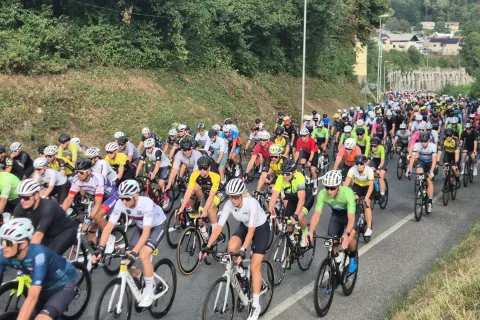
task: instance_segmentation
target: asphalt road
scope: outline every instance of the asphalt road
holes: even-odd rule
[[[351,296],[345,297],[338,287],[331,308],[325,319],[382,319],[388,305],[405,295],[427,272],[435,259],[451,249],[477,220],[479,200],[475,182],[459,190],[456,201],[451,200],[445,208],[440,199],[434,202],[433,213],[429,216],[423,216],[420,222],[415,221],[412,214],[414,204],[413,191],[414,181],[404,178],[400,181],[396,176],[396,155],[387,173],[390,190],[389,201],[385,211],[375,206],[372,242],[367,245],[360,241],[359,274],[355,289]],[[326,255],[326,251],[318,240],[314,262],[308,271],[302,272],[295,263],[288,272],[282,283],[275,288],[272,304],[262,319],[312,319],[317,317],[313,304],[312,287],[320,264]],[[192,276],[184,276],[177,269],[177,293],[172,307],[165,319],[200,319],[205,295],[211,285],[224,271],[223,265],[214,262],[211,266],[201,265]],[[107,276],[103,271],[98,270],[93,273],[94,290],[90,304],[82,319],[93,319],[93,313],[98,296],[105,286],[112,278]],[[176,264],[176,251],[170,248],[164,238],[159,247],[160,254],[155,260],[166,257],[170,259]],[[331,211],[326,207],[316,233],[325,236]],[[438,198],[442,180],[441,176],[437,176],[435,183],[436,199]],[[132,315],[136,319],[152,319],[148,312]],[[237,314],[236,319],[245,319],[249,316],[245,312]],[[238,224],[231,219],[232,233]],[[249,185],[249,190],[254,190],[256,181]]]

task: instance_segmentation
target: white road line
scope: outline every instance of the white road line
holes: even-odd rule
[[[288,309],[298,301],[313,291],[314,281],[311,282],[285,300],[274,308],[268,311],[266,315],[262,319],[266,320],[270,320],[282,314],[286,310]],[[359,249],[359,257],[366,253],[373,247],[382,241],[404,225],[408,222],[410,222],[414,216],[413,210],[411,213],[392,226],[381,234],[375,237],[371,242]],[[433,198],[433,203],[442,196],[441,191]]]

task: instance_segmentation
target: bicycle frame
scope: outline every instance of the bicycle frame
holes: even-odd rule
[[[18,285],[17,289],[13,289],[10,294],[10,296],[16,295],[18,297],[22,295],[25,287],[30,288],[32,281],[31,277],[30,276],[25,274],[20,270],[17,271],[17,276],[14,281],[18,281]]]

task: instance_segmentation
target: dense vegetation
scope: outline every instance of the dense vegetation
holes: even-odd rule
[[[300,74],[301,68],[303,26],[303,0],[163,0],[136,1],[132,0],[88,0],[70,1],[48,0],[1,0],[0,8],[0,71],[6,73],[38,74],[43,73],[60,73],[70,68],[82,68],[92,66],[114,66],[124,68],[166,68],[179,71],[197,69],[205,70],[218,69],[232,69],[250,77],[259,72]],[[380,15],[387,10],[387,0],[310,0],[308,5],[307,48],[307,73],[326,79],[338,77],[353,77],[355,35],[364,42],[368,38]]]

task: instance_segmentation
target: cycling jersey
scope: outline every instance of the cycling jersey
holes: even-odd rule
[[[253,140],[257,142],[257,144],[260,140],[259,136],[258,135],[258,131],[257,134],[250,133],[248,140],[252,140],[251,141]]]
[[[228,144],[224,138],[217,136],[214,142],[211,141],[211,139],[208,139],[203,149],[207,151],[210,151],[210,149],[213,149],[213,153],[219,155],[221,151],[225,153],[223,154],[228,154]]]
[[[459,145],[459,142],[457,138],[455,137],[451,137],[453,138],[449,141],[445,136],[444,140],[439,143],[439,147],[444,149],[446,153],[447,152],[453,153],[458,149]]]
[[[361,154],[361,150],[359,146],[355,146],[351,153],[349,154],[346,153],[346,149],[345,146],[342,146],[339,150],[337,155],[337,159],[343,159],[343,160],[345,164],[346,165],[350,167],[354,166],[355,162],[355,156]]]
[[[464,142],[463,143],[463,149],[468,151],[470,152],[474,151],[474,143],[477,139],[477,133],[473,130],[471,130],[469,134],[467,131],[463,131],[460,137],[460,141]]]
[[[92,167],[92,171],[95,172],[99,173],[106,177],[108,180],[113,182],[117,180],[117,174],[113,169],[108,162],[102,159],[98,159],[94,165]]]
[[[282,165],[284,160],[288,158],[284,156],[280,156],[279,160],[275,164],[270,157],[270,159],[268,159],[268,168],[272,170],[277,177],[281,175],[281,165]]]
[[[438,155],[437,154],[437,146],[433,143],[429,142],[427,146],[427,147],[424,148],[420,142],[416,142],[413,149],[413,154],[419,153],[418,159],[424,162],[432,162],[434,156]]]
[[[386,132],[386,128],[384,124],[379,124],[375,123],[372,128],[372,133],[376,136],[381,138],[382,140],[385,132]]]
[[[70,189],[69,194],[74,195],[82,189],[88,194],[96,197],[109,198],[117,195],[117,191],[113,183],[101,174],[96,172],[91,172],[87,181],[81,181],[76,175],[72,180],[72,185]]]
[[[167,220],[164,211],[149,198],[144,196],[139,196],[135,208],[127,208],[122,201],[117,201],[113,208],[109,218],[109,222],[115,224],[117,223],[122,213],[126,213],[136,224],[138,228],[143,229],[145,225],[154,228],[160,225]]]
[[[42,291],[47,291],[55,289],[65,285],[73,281],[77,280],[77,274],[75,269],[71,263],[66,261],[63,257],[42,245],[36,244],[30,244],[25,257],[22,261],[12,258],[5,258],[3,254],[3,249],[0,249],[0,278],[2,278],[5,267],[9,266],[17,270],[21,270],[23,273],[32,277],[32,286],[42,286]]]
[[[357,164],[349,169],[347,176],[348,177],[352,178],[355,184],[362,187],[366,187],[369,186],[369,182],[374,180],[374,172],[372,168],[368,166],[365,166],[364,170],[360,173],[358,170]]]
[[[330,120],[331,122],[330,118],[326,117],[328,118],[322,118],[321,122],[322,120],[323,122],[325,127],[328,128],[330,124]]]
[[[228,143],[229,147],[233,146],[233,142],[236,142],[237,146],[238,147],[242,145],[242,141],[240,137],[239,136],[238,132],[232,130],[230,133],[231,134],[227,137],[224,132],[220,132],[219,135],[222,139],[223,138],[228,141]]]
[[[325,140],[329,135],[329,132],[327,128],[325,127],[321,128],[323,129],[315,128],[312,133],[312,138],[317,139],[321,139]]]
[[[148,139],[151,138],[153,138],[155,141],[155,147],[160,148],[162,148],[163,145],[161,140],[158,138],[157,138],[156,134],[150,132],[148,137],[146,137],[143,135],[141,136],[140,141],[143,142]]]
[[[349,136],[346,135],[346,133],[342,133],[340,137],[339,142],[342,143],[346,140],[345,139],[351,138],[355,138],[355,135],[352,133],[351,132]]]
[[[410,127],[412,132],[414,133],[419,130],[420,127],[426,125],[426,122],[422,120],[423,121],[414,121],[411,123],[411,127]]]
[[[403,130],[398,130],[395,135],[401,143],[406,144],[408,143],[408,139],[412,136],[410,131],[409,130],[401,131]]]
[[[4,168],[10,167],[12,166],[12,162],[10,158],[8,156],[4,156],[0,158],[0,169],[6,169]]]
[[[463,131],[463,128],[461,124],[460,123],[453,125],[454,124],[449,124],[448,123],[447,128],[451,128],[453,131],[453,135],[457,137],[459,137],[461,132]]]
[[[268,142],[265,148],[263,147],[261,143],[257,144],[253,149],[253,155],[256,156],[259,154],[261,154],[265,160],[270,158],[269,149],[274,143],[272,141],[268,141]]]
[[[85,157],[85,153],[77,144],[73,143],[69,143],[67,148],[66,150],[70,152],[72,156],[72,162],[76,162],[77,160],[78,159],[83,158]],[[63,157],[64,148],[60,145],[58,149],[58,157]]]
[[[351,214],[355,214],[356,210],[356,205],[355,198],[353,190],[348,187],[344,186],[340,186],[337,195],[334,197],[330,197],[327,193],[327,189],[322,189],[319,193],[317,197],[317,201],[315,209],[317,211],[322,211],[325,204],[327,204],[332,210],[340,213]]]
[[[160,167],[167,167],[171,164],[168,158],[165,154],[161,149],[155,147],[152,152],[148,152],[146,148],[141,155],[141,160],[145,161],[147,159],[151,160],[154,164],[155,163],[160,160]]]
[[[16,176],[10,173],[6,172],[0,172],[0,197],[6,198],[10,200],[18,199],[17,187],[20,182],[19,178]]]
[[[411,145],[414,145],[420,138],[421,133],[420,131],[416,131],[412,136],[410,141]],[[437,142],[438,137],[438,133],[435,131],[431,131],[430,134],[430,142],[435,143]],[[434,134],[435,132],[435,136]]]
[[[208,134],[204,131],[202,135],[200,132],[195,135],[195,139],[198,143],[199,141],[200,147],[201,147],[205,146],[210,139],[209,140]]]
[[[11,173],[15,175],[20,179],[23,179],[24,176],[28,178],[33,173],[34,169],[33,165],[33,161],[29,155],[26,152],[22,151],[14,158],[10,160],[12,160],[12,168]]]
[[[178,169],[179,169],[181,164],[183,164],[189,169],[193,171],[197,171],[198,170],[197,161],[202,155],[202,153],[197,150],[192,150],[191,156],[189,157],[186,156],[183,151],[181,151],[177,152],[174,158],[173,164],[173,168]]]
[[[67,182],[67,178],[64,176],[60,174],[61,173],[51,168],[47,168],[44,173],[44,174],[40,175],[37,170],[34,175],[34,180],[38,182],[42,185],[44,184],[48,184],[48,186],[59,186],[63,185]]]
[[[166,138],[166,143],[171,146],[176,145],[177,145],[177,138],[176,136],[172,137],[173,136],[168,136],[167,140]]]
[[[364,134],[362,139],[358,139],[360,138],[356,135],[354,137],[356,141],[356,145],[360,147],[366,147],[368,149],[370,146],[370,140],[371,140],[369,135],[365,134]]]
[[[188,188],[189,189],[193,189],[197,183],[200,186],[203,192],[208,194],[212,191],[217,192],[219,188],[220,180],[220,176],[217,174],[210,171],[207,176],[205,178],[200,175],[200,171],[196,171],[191,174],[189,181]]]
[[[218,223],[222,227],[224,226],[230,214],[232,214],[235,219],[240,222],[244,225],[248,227],[254,227],[261,226],[267,221],[267,217],[264,211],[257,200],[251,197],[243,197],[242,203],[242,207],[240,208],[235,207],[230,200],[226,202],[221,212],[219,213],[220,217]]]
[[[130,162],[127,156],[121,152],[117,152],[114,159],[113,157],[113,159],[108,155],[107,154],[104,160],[111,165],[112,168],[117,172],[120,167],[123,167],[125,170],[128,169]]]
[[[48,164],[48,167],[53,169],[59,171],[65,170],[65,174],[66,176],[70,176],[73,174],[74,170],[74,166],[73,162],[72,162],[66,158],[60,157],[57,156],[56,159]]]
[[[316,152],[318,151],[318,147],[315,141],[312,137],[308,137],[306,142],[304,142],[302,138],[299,138],[296,143],[296,150],[299,151],[302,149],[303,149],[303,151],[309,154],[313,153],[311,152]]]
[[[274,144],[278,144],[278,145],[282,146],[283,150],[284,149],[287,147],[287,143],[288,143],[286,138],[284,137],[279,138],[281,139],[275,138],[274,143]]]
[[[283,188],[285,194],[285,198],[288,199],[297,198],[297,192],[301,190],[306,190],[306,186],[305,177],[301,173],[297,171],[294,176],[292,180],[288,182],[284,179],[283,175],[279,175],[275,183],[273,190],[280,192]]]
[[[385,149],[383,145],[378,145],[377,148],[378,149],[374,152],[370,146],[370,148],[366,150],[366,153],[365,155],[368,159],[368,157],[377,158],[384,160],[385,158]]]
[[[126,142],[125,149],[121,150],[120,148],[119,151],[126,155],[128,157],[132,156],[132,162],[136,160],[140,159],[141,155],[139,151],[136,148],[134,144],[129,141]]]
[[[393,128],[394,121],[392,117],[388,118],[390,117],[385,117],[383,121],[385,124],[387,131],[387,133],[391,131]]]

